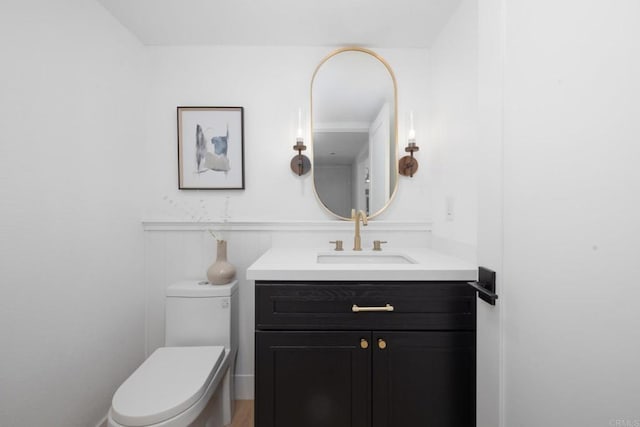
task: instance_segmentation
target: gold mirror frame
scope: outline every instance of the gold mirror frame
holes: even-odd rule
[[[311,153],[314,153],[314,148],[313,131],[314,127],[313,120],[313,87],[316,76],[321,68],[328,60],[341,53],[352,51],[364,53],[370,55],[382,63],[388,71],[392,81],[394,93],[394,105],[393,109],[395,130],[393,133],[395,140],[394,144],[395,154],[394,167],[392,172],[396,177],[393,190],[389,198],[383,207],[366,218],[372,219],[386,210],[394,199],[397,192],[399,180],[398,165],[398,100],[397,83],[395,75],[389,63],[377,53],[369,49],[360,47],[351,46],[337,49],[323,58],[316,68],[312,76],[310,88],[310,141]],[[317,191],[315,183],[315,169],[313,166],[311,175],[315,197],[323,209],[328,213],[337,218],[342,220],[351,221],[353,218],[344,217],[337,214],[328,208],[321,199]]]

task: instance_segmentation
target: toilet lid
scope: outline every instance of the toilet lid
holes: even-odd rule
[[[112,416],[115,421],[126,426],[143,426],[160,422],[179,414],[191,406],[205,393],[207,386],[222,362],[224,354],[224,346],[207,346],[205,347],[165,347],[157,349],[117,390],[112,401]]]

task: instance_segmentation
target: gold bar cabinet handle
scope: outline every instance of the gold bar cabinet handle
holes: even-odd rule
[[[384,306],[372,307],[361,307],[355,304],[353,304],[352,308],[352,312],[356,313],[361,312],[390,312],[394,311],[394,307],[388,303]]]

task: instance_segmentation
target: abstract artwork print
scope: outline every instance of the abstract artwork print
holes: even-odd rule
[[[178,107],[178,139],[179,189],[244,189],[243,107]]]

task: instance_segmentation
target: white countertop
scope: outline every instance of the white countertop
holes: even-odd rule
[[[357,252],[350,251],[338,252],[325,249],[309,248],[272,248],[265,253],[247,269],[247,280],[275,280],[290,281],[323,280],[357,280],[400,281],[477,281],[477,266],[466,261],[425,248],[410,248],[404,249],[386,248],[379,252],[368,250]],[[346,263],[334,264],[318,263],[317,258],[319,254],[344,256],[357,255],[402,255],[411,259],[416,263],[410,264],[352,264]]]

